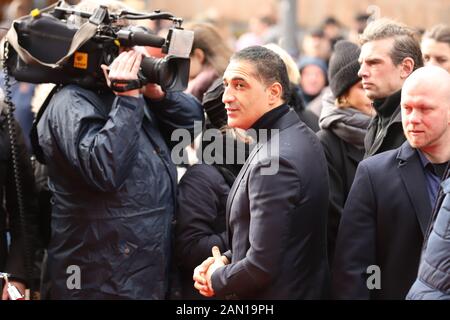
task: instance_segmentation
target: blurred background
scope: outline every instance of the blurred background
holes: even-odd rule
[[[244,25],[249,22],[250,17],[257,16],[269,16],[275,20],[279,19],[281,6],[288,4],[295,6],[296,22],[298,26],[309,28],[319,25],[325,19],[330,16],[334,16],[345,28],[351,28],[356,14],[361,13],[377,16],[387,16],[403,22],[411,26],[425,29],[439,23],[447,23],[450,18],[450,0],[294,0],[288,1],[280,0],[150,0],[130,0],[125,2],[137,9],[149,11],[157,9],[167,10],[186,19],[209,18],[223,20],[228,23],[240,25]],[[0,0],[0,18],[4,19],[8,4],[14,1],[24,14],[28,13],[32,7],[41,7],[56,2],[47,0],[22,0],[18,1],[6,0]],[[65,1],[75,3],[78,1]]]
[[[291,1],[271,0],[230,0],[226,1],[216,0],[149,0],[145,1],[128,1],[144,8],[162,8],[187,18],[192,18],[208,14],[220,17],[231,22],[243,23],[248,22],[249,17],[261,15],[271,16],[277,18],[280,13],[280,6],[286,3],[296,3],[297,25],[305,27],[313,27],[317,25],[328,16],[333,16],[345,26],[350,28],[356,13],[364,13],[387,16],[401,21],[409,25],[422,28],[427,28],[435,24],[448,22],[450,18],[450,0],[444,0],[327,0],[295,0]]]
[[[397,20],[417,29],[419,34],[434,25],[450,21],[450,0],[244,0],[188,0],[123,0],[129,5],[139,11],[152,11],[158,9],[168,11],[189,21],[211,22],[218,27],[223,35],[234,49],[239,49],[251,44],[275,42],[288,51],[294,58],[303,53],[303,46],[305,35],[311,35],[317,38],[324,36],[329,39],[347,38],[356,42],[357,37],[368,21],[381,17],[387,17]],[[29,13],[31,9],[44,7],[55,2],[48,0],[0,0],[0,18],[3,27],[7,27],[14,17],[21,16]],[[66,1],[75,5],[77,0]],[[243,34],[245,39],[240,39]]]

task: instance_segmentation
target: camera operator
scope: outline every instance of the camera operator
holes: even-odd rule
[[[148,84],[142,88],[123,92],[88,90],[75,85],[66,85],[54,94],[38,125],[39,143],[43,150],[49,171],[49,186],[53,194],[52,205],[52,234],[48,250],[48,261],[47,276],[50,280],[49,299],[164,299],[167,293],[170,256],[171,223],[175,208],[177,173],[170,157],[170,137],[173,130],[182,128],[193,132],[194,121],[203,121],[202,107],[194,97],[180,92],[164,92],[157,84]],[[113,80],[136,80],[142,58],[139,48],[125,50],[107,67],[103,65],[108,84]]]

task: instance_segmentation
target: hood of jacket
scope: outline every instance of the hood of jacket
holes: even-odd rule
[[[323,106],[319,122],[320,129],[326,129],[330,130],[340,138],[346,142],[355,146],[360,149],[364,149],[364,138],[367,132],[367,129],[372,118],[369,116],[353,108],[343,108],[337,107],[334,103],[334,96],[331,94],[327,94],[323,99]]]

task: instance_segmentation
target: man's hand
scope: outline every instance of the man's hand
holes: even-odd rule
[[[229,262],[225,257],[221,256],[220,250],[216,245],[212,249],[212,256],[205,260],[202,264],[195,268],[193,278],[195,282],[194,287],[198,290],[200,294],[207,297],[211,297],[215,295],[215,293],[212,287],[211,278],[212,274],[219,268],[223,266]]]
[[[159,85],[158,85],[154,83],[149,83],[141,89],[141,93],[146,97],[152,100],[160,100],[164,98],[166,94]],[[149,47],[136,46],[132,48],[137,52],[141,53],[144,57],[148,57],[154,59],[151,55],[148,49]]]
[[[111,86],[111,81],[116,80],[137,80],[138,78],[137,74],[140,68],[141,63],[142,59],[142,54],[137,52],[133,50],[121,52],[118,58],[117,56],[108,68],[105,64],[101,66],[103,70],[108,86]],[[113,92],[117,95],[135,97],[139,97],[140,93],[140,89],[134,89],[129,91],[121,92]]]
[[[10,284],[16,287],[22,296],[26,295],[25,294],[26,287],[24,283],[16,281],[9,281]],[[7,289],[7,285],[8,284],[4,283],[2,295],[2,300],[9,300],[9,295]]]
[[[149,83],[142,88],[142,91],[141,91],[144,96],[152,100],[160,100],[164,98],[166,94],[159,85],[151,83]]]
[[[213,257],[209,257],[198,266],[194,269],[193,279],[194,281],[194,286],[199,292],[201,294],[205,296],[210,297],[214,294],[210,292],[209,287],[207,283],[206,276],[207,271],[210,265],[214,264],[214,259]]]

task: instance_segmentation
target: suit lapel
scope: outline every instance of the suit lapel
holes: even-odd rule
[[[249,167],[252,163],[256,155],[263,145],[263,143],[257,143],[253,149],[245,163],[239,173],[230,191],[227,199],[226,210],[226,224],[227,232],[229,243],[229,247],[232,247],[231,237],[231,233],[229,230],[229,225],[231,206],[238,190],[241,181],[245,177]],[[283,115],[279,120],[274,123],[271,129],[277,129],[281,131],[301,121],[295,111],[290,110],[287,114]]]
[[[431,213],[431,206],[426,185],[426,180],[419,157],[414,149],[406,142],[401,147],[397,158],[399,161],[399,167],[400,175],[403,181],[411,202],[413,205],[423,235],[425,235],[428,225]]]
[[[226,226],[229,244],[230,249],[231,247],[231,233],[229,230],[229,224],[231,204],[232,204],[235,196],[239,187],[241,181],[245,175],[249,167],[258,151],[262,146],[263,145],[258,143],[253,149],[245,163],[240,171],[233,184],[228,196],[226,206]]]
[[[229,217],[228,217],[230,206],[233,200],[237,190],[237,187],[242,179],[249,166],[257,153],[258,150],[262,147],[263,143],[257,143],[250,154],[247,160],[240,171],[230,191],[229,195],[227,199],[226,211],[227,215],[227,222]],[[290,110],[288,113],[283,116],[275,123],[271,129],[275,129],[282,130],[296,123],[300,122],[298,115],[294,111]]]
[[[229,217],[229,213],[231,204],[235,196],[236,192],[238,188],[237,188],[245,174],[258,151],[262,146],[263,145],[258,143],[253,149],[245,163],[239,173],[230,191],[229,195],[227,199],[226,210],[227,220],[228,222]]]

